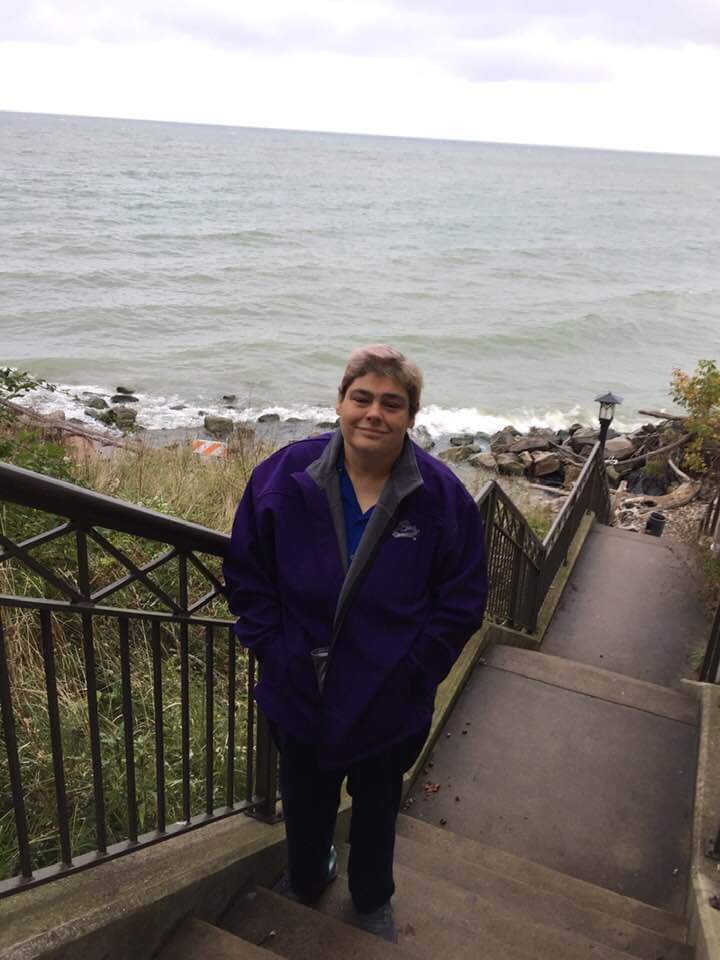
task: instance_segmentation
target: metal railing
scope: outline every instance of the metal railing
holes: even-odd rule
[[[568,551],[583,518],[590,511],[600,523],[609,523],[610,501],[601,446],[598,441],[594,446],[563,506],[544,539],[540,541],[523,515],[515,506],[496,481],[488,481],[477,501],[483,518],[486,534],[486,548],[491,587],[488,599],[488,615],[500,622],[532,632],[536,629],[539,612],[560,566],[566,561]]]
[[[699,674],[699,682],[720,683],[720,603],[715,613],[703,660]]]
[[[718,493],[712,501],[708,505],[700,522],[699,534],[713,535],[718,528],[720,520],[720,493]]]
[[[715,613],[699,675],[700,682],[720,683],[720,603]],[[710,548],[713,553],[717,546],[720,521],[720,493],[718,493],[708,504],[699,525],[699,536],[709,536],[713,538],[713,542]],[[720,562],[715,553],[716,562]],[[718,852],[720,856],[720,842]]]
[[[158,842],[215,820],[243,812],[273,819],[276,810],[278,761],[266,723],[254,708],[252,694],[256,671],[254,658],[237,645],[231,618],[207,615],[206,607],[224,603],[222,582],[211,568],[224,553],[230,538],[212,530],[5,464],[0,464],[0,500],[7,515],[8,504],[32,509],[32,519],[60,518],[60,524],[21,539],[0,532],[0,570],[6,570],[5,585],[21,578],[43,596],[0,594],[0,702],[7,762],[0,807],[0,852],[14,822],[18,874],[0,881],[0,897]],[[49,798],[25,781],[24,773],[45,754],[54,797],[54,830],[44,821],[37,837],[29,824],[37,819],[27,797],[46,806]],[[19,677],[26,661],[34,661],[44,681],[31,704]],[[89,754],[91,781],[83,792],[68,774],[69,764],[78,775],[78,754]],[[67,718],[69,690],[83,691],[85,716]],[[110,778],[123,795],[122,811],[108,808],[105,785]],[[93,824],[93,841],[84,836],[78,853],[77,821]],[[138,790],[137,771],[140,764],[150,766],[144,793]],[[122,736],[114,743],[111,733],[122,728]]]
[[[22,572],[39,595],[28,595],[28,590],[0,594],[0,702],[7,762],[0,775],[0,856],[12,831],[18,875],[0,880],[0,897],[153,844],[215,820],[243,812],[274,819],[277,799],[277,756],[267,724],[252,703],[256,666],[253,656],[237,648],[232,619],[208,614],[207,607],[224,603],[222,583],[211,567],[227,550],[227,535],[5,464],[0,464],[0,509],[14,505],[62,522],[22,538],[0,533],[0,573]],[[596,444],[565,504],[542,542],[498,483],[488,482],[477,501],[485,523],[490,582],[488,616],[532,633],[545,596],[587,511],[607,523],[609,500],[600,446]],[[36,670],[32,704],[22,681],[25,661],[34,659]],[[42,787],[26,782],[45,754],[46,767]],[[51,817],[37,825],[35,805],[53,808]],[[108,809],[105,787],[113,779],[116,807]],[[93,826],[78,849],[77,822]],[[84,791],[75,783],[85,766],[91,769]],[[83,702],[83,718],[65,715]],[[138,786],[138,768],[145,764],[144,790]],[[41,733],[32,726],[41,717]]]
[[[487,615],[494,620],[532,631],[536,621],[538,605],[538,587],[543,560],[543,546],[523,515],[496,481],[488,481],[477,501],[484,524],[486,543],[486,552],[490,585],[487,603]]]

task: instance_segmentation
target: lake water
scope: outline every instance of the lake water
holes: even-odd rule
[[[625,397],[619,423],[638,422],[638,407],[669,405],[668,386],[673,366],[691,369],[700,357],[718,358],[720,312],[720,159],[95,119],[0,113],[0,365],[16,365],[64,386],[63,392],[34,399],[83,415],[72,395],[80,387],[107,391],[126,383],[142,396],[140,423],[150,427],[193,425],[202,410],[222,410],[222,394],[237,394],[235,417],[252,418],[263,412],[328,417],[344,360],[353,345],[389,341],[418,362],[426,374],[424,421],[433,432],[541,423],[557,426],[595,415],[594,395],[609,388]]]

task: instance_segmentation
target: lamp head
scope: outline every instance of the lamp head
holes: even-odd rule
[[[606,420],[610,423],[613,419],[615,407],[622,403],[622,397],[617,396],[609,391],[607,393],[596,397],[595,399],[600,405],[599,418],[601,421]]]

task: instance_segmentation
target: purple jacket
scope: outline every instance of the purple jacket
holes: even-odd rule
[[[478,508],[463,485],[446,466],[408,440],[376,506],[348,571],[337,459],[342,439],[340,432],[291,443],[257,466],[238,506],[224,572],[231,610],[240,617],[235,628],[240,641],[257,655],[263,669],[254,696],[268,718],[300,739],[317,745],[321,764],[335,768],[377,753],[428,726],[432,716],[436,688],[450,670],[463,647],[482,622],[487,590],[484,535]],[[317,647],[331,647],[324,685],[321,693],[310,652]]]

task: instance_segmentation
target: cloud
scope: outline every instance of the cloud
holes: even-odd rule
[[[187,40],[214,48],[276,58],[296,54],[329,54],[365,59],[393,58],[433,67],[474,82],[511,81],[592,82],[608,78],[608,70],[601,65],[573,60],[571,49],[559,48],[546,55],[541,45],[518,30],[513,34],[505,33],[505,25],[482,18],[459,2],[451,14],[436,12],[428,2],[411,10],[401,7],[402,0],[390,0],[391,5],[364,0],[316,0],[311,14],[293,0],[265,0],[261,8],[244,9],[228,0],[210,0],[202,5],[196,0],[182,0],[171,5],[164,0],[127,0],[122,6],[100,0],[10,0],[10,8],[4,22],[2,40],[65,45],[86,41],[127,44]]]
[[[720,44],[720,4],[715,0],[527,0],[505,0],[495,5],[471,0],[314,0],[311,11],[302,0],[265,0],[258,5],[227,0],[124,0],[123,5],[105,0],[6,0],[0,39],[30,42],[68,43],[86,39],[106,42],[155,41],[178,35],[220,46],[266,53],[309,52],[344,53],[359,56],[394,55],[408,57],[451,52],[454,47],[471,42],[480,43],[540,30],[566,42],[587,39],[631,46],[654,45],[676,47],[687,43]]]
[[[487,49],[456,59],[453,72],[475,83],[518,81],[531,82],[576,83],[592,83],[608,81],[612,76],[612,71],[606,67],[599,65],[573,63],[518,51]]]
[[[715,0],[584,0],[505,0],[501,3],[482,5],[475,0],[388,0],[392,7],[406,16],[429,15],[448,25],[456,35],[485,39],[537,28],[550,29],[555,35],[569,39],[583,38],[629,45],[655,45],[675,47],[687,43],[720,44],[720,4]]]

